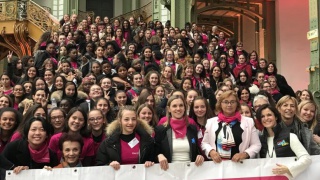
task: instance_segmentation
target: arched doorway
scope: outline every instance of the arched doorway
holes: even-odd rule
[[[228,36],[232,38],[237,42],[241,41],[248,52],[255,50],[259,53],[260,57],[266,58],[270,61],[275,61],[276,57],[275,38],[275,4],[274,0],[199,0],[194,0],[192,11],[194,21],[199,25],[205,25],[207,30],[211,30],[211,26],[218,26],[220,31],[222,31]]]

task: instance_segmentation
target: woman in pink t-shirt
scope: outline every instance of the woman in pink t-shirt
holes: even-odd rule
[[[87,115],[80,107],[73,107],[69,112],[66,117],[66,126],[63,132],[72,133],[79,133],[83,138],[84,145],[81,152],[80,159],[82,163],[83,166],[91,166],[95,163],[93,161],[95,153],[94,152],[94,142],[90,136],[90,134],[87,127],[88,126]],[[62,155],[62,153],[59,147],[59,140],[62,134],[63,133],[59,133],[52,136],[49,143],[49,147],[52,151],[57,153],[58,159],[61,159]]]

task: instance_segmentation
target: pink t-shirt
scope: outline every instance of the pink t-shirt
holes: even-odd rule
[[[89,138],[83,137],[84,145],[82,149],[81,155],[80,156],[80,160],[82,160],[86,157],[91,157],[95,155],[94,148],[94,142],[92,138]],[[62,157],[62,153],[59,148],[59,140],[62,134],[63,133],[59,133],[52,136],[49,143],[49,147],[52,151],[57,153],[58,159],[61,159]]]
[[[18,140],[22,139],[22,135],[18,132],[15,132],[12,136],[10,140],[10,142],[17,140]]]
[[[129,146],[129,143],[122,140],[120,140],[121,148],[121,154],[122,164],[137,164],[139,161],[140,143],[140,136],[137,134],[135,134],[135,138],[137,139],[137,144],[136,144],[132,147]]]

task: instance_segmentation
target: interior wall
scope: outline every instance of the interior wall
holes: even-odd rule
[[[140,4],[139,2],[140,6],[141,7],[147,4],[153,0],[140,0]]]
[[[256,41],[256,39],[255,34],[256,36],[255,29],[255,25],[250,19],[245,16],[243,16],[242,34],[243,40],[244,49],[249,53],[253,51],[251,50],[258,50],[258,47],[255,47]]]
[[[52,10],[53,5],[53,1],[49,1],[39,0],[33,0],[34,2],[41,6],[45,6],[51,8]]]
[[[278,72],[284,76],[295,91],[300,89],[307,89],[309,82],[309,74],[306,70],[310,63],[310,44],[307,38],[307,33],[309,30],[309,6],[308,1],[295,0],[291,0],[289,4],[287,1],[282,1],[278,0],[280,1],[276,1],[276,42],[277,62]]]
[[[123,5],[123,1],[121,0],[115,0],[114,3],[114,17],[116,17],[122,14],[123,14],[123,7],[122,9]]]
[[[79,5],[78,3],[78,8],[81,12],[82,11],[86,12],[86,1],[84,0],[80,0],[78,1]]]

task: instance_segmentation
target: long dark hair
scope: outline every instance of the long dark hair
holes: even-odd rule
[[[69,120],[74,113],[78,111],[83,115],[84,119],[84,124],[82,128],[80,130],[80,135],[83,137],[89,137],[90,135],[89,131],[88,130],[88,122],[87,113],[85,113],[85,111],[80,107],[73,107],[69,112],[66,117],[66,122],[65,127],[63,131],[64,132],[69,132],[70,129],[69,128],[68,124]]]
[[[204,119],[205,119],[205,123],[206,125],[207,119],[213,118],[211,117],[214,117],[214,115],[210,107],[208,102],[205,98],[201,96],[197,96],[192,102],[190,106],[189,113],[189,117],[195,120],[195,121],[199,126],[199,123],[197,121],[197,117],[194,111],[194,102],[197,100],[202,100],[204,103],[206,107],[206,111]]]

